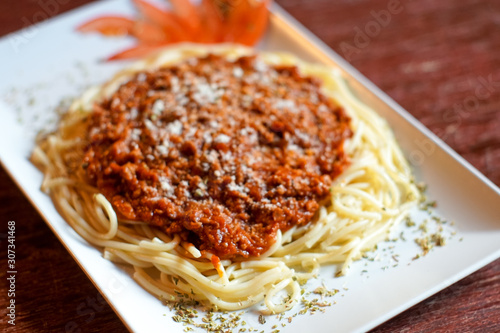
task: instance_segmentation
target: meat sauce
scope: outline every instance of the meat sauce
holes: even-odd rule
[[[213,253],[221,258],[241,259],[261,255],[273,244],[278,230],[285,231],[294,226],[302,226],[311,222],[320,204],[330,197],[329,189],[333,179],[348,165],[348,159],[343,150],[343,141],[352,135],[349,118],[341,108],[320,92],[321,81],[301,75],[296,66],[273,66],[265,64],[254,55],[230,61],[221,56],[211,55],[202,58],[193,58],[174,66],[138,73],[106,100],[96,105],[87,122],[87,141],[83,164],[88,178],[109,200],[121,218],[146,222],[159,228],[169,235],[178,234],[182,240],[193,243],[199,250]]]

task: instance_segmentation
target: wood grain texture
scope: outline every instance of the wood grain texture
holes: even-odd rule
[[[418,1],[400,0],[278,0],[276,1],[334,50],[347,58],[354,66],[417,118],[496,184],[500,186],[500,69],[500,2],[488,0],[424,0]],[[1,254],[0,261],[0,329],[15,332],[79,331],[84,332],[118,332],[127,330],[108,305],[103,302],[95,288],[2,168],[0,174],[0,214],[1,218],[0,241]],[[371,332],[500,332],[500,259],[492,263],[376,328]],[[56,15],[91,1],[87,0],[57,0],[57,10],[47,11],[42,8],[39,0],[1,0],[0,6],[0,36],[52,15]],[[17,264],[18,268],[16,301],[17,307],[16,328],[6,326],[7,287],[5,274],[6,260],[6,233],[8,220],[16,220]]]

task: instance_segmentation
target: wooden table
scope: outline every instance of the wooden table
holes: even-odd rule
[[[400,0],[276,0],[288,11],[314,33],[393,98],[496,184],[500,186],[500,83],[500,10],[500,2],[489,0],[424,0],[418,1]],[[17,264],[18,268],[16,300],[17,308],[16,326],[8,331],[105,331],[110,332],[127,330],[107,304],[101,302],[99,293],[4,171],[0,169],[1,262],[0,313],[2,330],[6,326],[7,286],[5,282],[7,220],[17,220]],[[473,332],[487,332],[500,331],[500,259],[492,263],[376,328],[373,332]],[[35,21],[67,11],[90,1],[86,0],[1,0],[0,5],[0,35],[4,35]],[[50,2],[52,7],[42,6]]]

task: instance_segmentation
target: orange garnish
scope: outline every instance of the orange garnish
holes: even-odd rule
[[[223,42],[224,26],[223,18],[222,14],[220,10],[216,5],[213,0],[202,0],[199,8],[201,20],[201,33],[197,41],[202,42],[210,43],[214,43]]]
[[[79,26],[77,30],[84,33],[97,32],[107,36],[117,36],[128,35],[137,39],[138,44],[134,47],[120,52],[108,58],[108,60],[130,59],[142,57],[167,45],[174,43],[188,41],[202,43],[234,42],[250,46],[255,45],[266,30],[268,19],[268,8],[271,0],[240,0],[236,1],[226,0],[202,0],[197,6],[188,0],[170,0],[172,11],[162,9],[144,0],[132,0],[139,12],[139,17],[134,19],[118,16],[104,16],[93,19]]]
[[[267,27],[268,19],[268,11],[267,6],[270,1],[268,0],[264,0],[259,4],[252,10],[253,13],[251,18],[247,20],[245,25],[239,35],[235,36],[235,41],[244,45],[251,46],[256,44],[265,31]]]
[[[197,7],[188,0],[169,0],[169,1],[173,7],[174,11],[183,22],[185,22],[187,28],[193,33],[200,32],[201,21]]]
[[[161,9],[143,0],[133,0],[134,4],[138,9],[143,19],[152,23],[162,28],[172,41],[186,41],[190,39],[190,35],[186,32],[186,28],[182,25],[181,21],[176,14]]]
[[[104,35],[109,36],[118,36],[130,34],[132,32],[134,25],[134,20],[128,18],[117,16],[103,16],[91,20],[81,25],[77,29],[78,31],[86,33],[91,32],[98,32]]]
[[[140,44],[133,47],[122,51],[111,56],[107,59],[108,61],[117,60],[133,59],[143,57],[156,51],[160,50],[165,45],[150,45]]]
[[[169,36],[167,36],[165,32],[159,27],[155,25],[145,21],[137,21],[134,25],[133,32],[132,30],[132,35],[137,38],[140,43],[152,45],[156,45],[161,44],[165,42],[170,41]]]

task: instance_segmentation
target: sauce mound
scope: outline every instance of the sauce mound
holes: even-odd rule
[[[329,189],[333,179],[347,166],[348,160],[343,151],[343,141],[352,135],[348,115],[319,91],[321,83],[318,79],[301,75],[296,66],[273,66],[265,64],[255,56],[242,57],[233,61],[217,55],[210,55],[203,58],[193,58],[173,66],[138,73],[107,99],[95,106],[87,121],[87,141],[83,164],[88,180],[100,190],[112,204],[120,218],[146,222],[159,228],[169,235],[178,234],[182,240],[193,243],[200,251],[209,251],[222,258],[240,259],[262,254],[273,244],[278,230],[284,231],[311,222],[320,204],[330,197]]]

